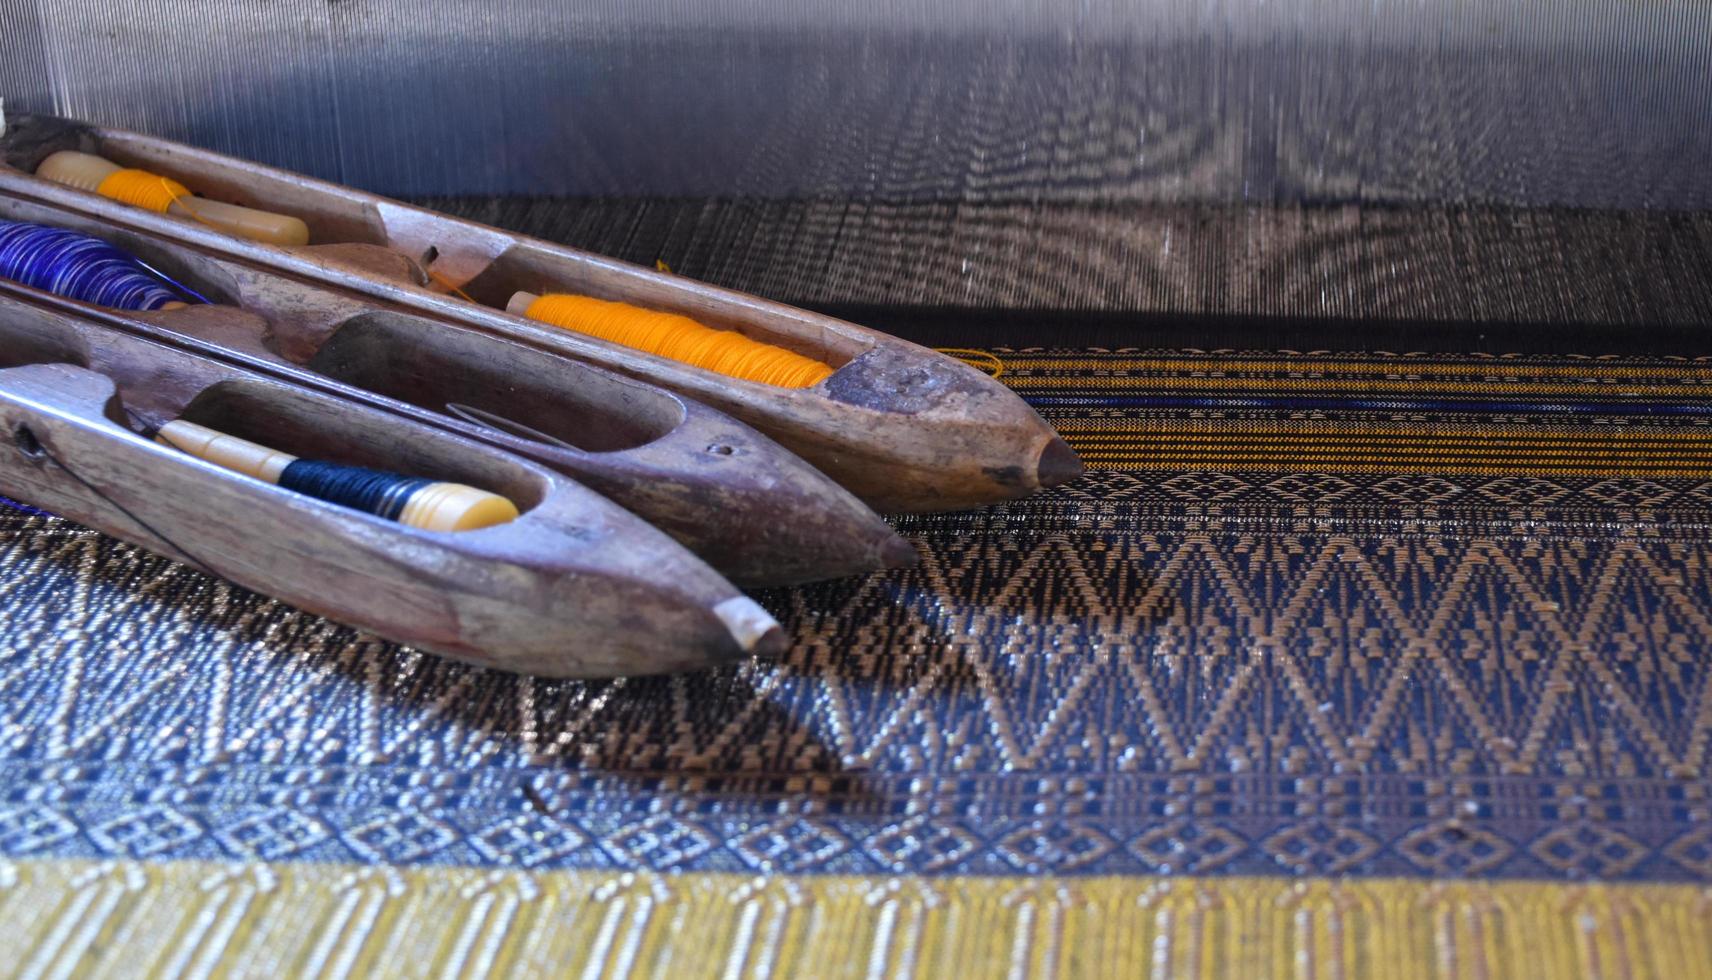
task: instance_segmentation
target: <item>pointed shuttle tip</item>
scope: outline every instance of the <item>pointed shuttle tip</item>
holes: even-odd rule
[[[916,565],[920,559],[920,555],[913,543],[899,535],[894,535],[882,546],[881,555],[885,568],[907,568]]]
[[[782,627],[776,626],[758,638],[750,652],[754,656],[767,659],[778,659],[784,656],[790,650],[791,644],[789,639]]]
[[[768,657],[778,657],[789,649],[789,640],[779,623],[764,609],[746,596],[736,596],[719,603],[712,611],[724,623],[743,654]]]
[[[1037,464],[1038,484],[1044,488],[1055,487],[1079,478],[1084,474],[1085,468],[1080,458],[1062,438],[1055,436],[1042,450]]]

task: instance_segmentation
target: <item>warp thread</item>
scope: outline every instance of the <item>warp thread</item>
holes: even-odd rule
[[[173,303],[208,302],[205,298],[113,245],[95,237],[56,227],[23,222],[0,221],[0,277],[71,299],[105,307],[133,311],[154,311]]]

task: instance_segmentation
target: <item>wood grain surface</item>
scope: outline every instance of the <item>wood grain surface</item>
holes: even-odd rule
[[[526,238],[339,186],[141,134],[95,129],[70,120],[30,117],[18,120],[6,137],[0,190],[82,212],[120,227],[138,229],[230,258],[590,363],[660,386],[727,412],[770,436],[878,510],[917,512],[958,509],[1014,498],[1073,479],[1083,471],[1075,455],[1028,406],[997,381],[954,358],[848,322],[538,239]],[[517,291],[576,293],[682,315],[828,362],[836,371],[811,389],[788,389],[741,380],[503,312]],[[282,248],[234,238],[197,224],[133,207],[30,175],[44,150],[77,149],[182,181],[215,199],[289,214],[308,222],[314,245]],[[350,248],[362,244],[384,247],[421,262],[430,288],[421,277],[385,278],[351,267]]]
[[[109,228],[93,218],[13,198],[0,197],[0,218],[61,226],[109,239],[220,303],[145,315],[98,311],[66,300],[62,306],[128,329],[149,331],[161,341],[196,344],[203,353],[495,445],[551,467],[612,499],[667,532],[741,585],[781,585],[842,576],[914,561],[915,552],[868,506],[764,435],[704,405],[595,367],[498,338],[432,321],[197,252],[157,237]],[[403,263],[404,257],[372,246],[362,246]]]
[[[680,545],[607,500],[538,465],[404,418],[264,377],[7,296],[0,298],[0,454],[0,492],[306,609],[399,642],[475,664],[543,676],[609,676],[687,670],[759,652],[780,652],[784,641],[773,619]],[[190,421],[295,455],[471,485],[507,496],[524,512],[517,520],[477,531],[435,534],[312,498],[226,470],[149,441],[147,432],[174,418]]]

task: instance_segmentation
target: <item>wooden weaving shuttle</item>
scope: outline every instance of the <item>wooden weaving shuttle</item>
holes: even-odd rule
[[[1079,458],[1025,402],[993,379],[958,360],[854,324],[411,206],[341,186],[153,137],[43,116],[17,118],[0,144],[0,190],[48,201],[299,277],[642,378],[730,413],[773,437],[881,511],[951,510],[1012,498],[1073,479],[1083,471]],[[733,378],[506,313],[507,302],[518,292],[580,294],[683,315],[824,361],[836,372],[809,389],[782,388]],[[79,151],[170,177],[211,198],[291,215],[306,222],[314,244],[288,248],[237,238],[192,220],[148,211],[33,176],[42,161],[58,151]],[[475,302],[448,293],[455,288]]]
[[[477,665],[553,677],[599,677],[687,670],[784,648],[784,635],[772,618],[709,567],[661,532],[574,481],[496,448],[86,321],[23,298],[33,290],[0,294],[0,492],[314,612],[393,640]],[[430,532],[290,491],[197,459],[145,437],[172,420],[186,420],[289,453],[465,484],[506,496],[523,511],[515,521],[474,531]]]
[[[914,563],[915,549],[859,499],[754,429],[690,399],[570,358],[465,327],[450,325],[202,251],[158,235],[108,225],[96,217],[0,193],[0,220],[53,225],[105,239],[217,302],[168,311],[137,313],[102,309],[51,296],[37,300],[152,337],[499,446],[572,477],[663,529],[741,586],[786,585]]]

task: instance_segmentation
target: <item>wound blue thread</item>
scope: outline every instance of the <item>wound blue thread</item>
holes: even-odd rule
[[[435,481],[322,461],[298,459],[284,467],[278,482],[279,486],[326,501],[350,507],[391,520],[397,520],[412,495]]]
[[[101,239],[60,228],[29,223],[0,221],[0,276],[69,299],[106,307],[131,311],[152,311],[172,302],[208,302],[204,298]]]

